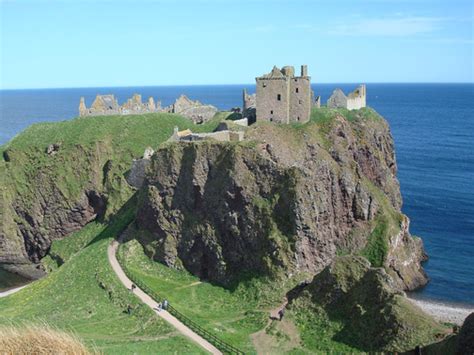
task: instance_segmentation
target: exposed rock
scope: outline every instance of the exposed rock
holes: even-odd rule
[[[127,191],[127,185],[120,176],[115,175],[116,169],[108,158],[112,155],[105,143],[97,143],[90,147],[76,146],[67,148],[67,154],[57,154],[51,157],[46,164],[34,165],[19,172],[14,170],[15,175],[28,183],[13,195],[14,187],[9,185],[2,185],[3,189],[0,193],[0,260],[0,267],[31,278],[37,278],[43,274],[38,265],[40,259],[46,255],[53,240],[62,238],[79,229],[91,221],[104,216],[110,192],[120,191],[113,198]],[[43,151],[30,150],[27,152],[15,152],[15,162],[31,162],[40,159]],[[1,184],[8,184],[6,178]],[[71,188],[67,183],[76,184]],[[9,170],[1,173],[8,174]],[[2,179],[8,175],[1,175]]]
[[[57,153],[58,152],[60,148],[60,144],[58,143],[53,143],[55,144],[50,144],[46,149],[46,153],[49,155],[53,155]]]
[[[317,318],[326,317],[331,321],[342,323],[342,327],[332,338],[363,351],[383,351],[396,352],[410,350],[419,345],[427,344],[444,337],[446,330],[423,311],[408,301],[404,293],[399,291],[393,279],[387,274],[383,268],[371,268],[369,262],[361,257],[348,255],[336,258],[333,262],[314,278],[295,299],[291,299],[289,307],[296,315],[297,319],[301,313],[311,321],[311,314]]]
[[[459,333],[457,341],[456,354],[474,354],[474,313],[471,313],[465,320],[461,329]]]
[[[126,177],[127,182],[132,186],[136,188],[141,188],[145,181],[145,172],[150,163],[151,158],[154,153],[154,151],[151,147],[147,147],[144,152],[142,159],[133,159],[131,168]]]
[[[378,224],[379,216],[391,216],[387,230],[379,236],[381,244],[387,244],[387,250],[380,249],[381,262],[396,279],[396,284],[405,289],[412,289],[427,282],[420,265],[423,254],[421,243],[413,240],[408,233],[408,222],[402,225],[401,202],[392,141],[387,124],[381,119],[349,122],[342,116],[335,118],[327,134],[328,146],[322,145],[316,126],[308,125],[304,132],[274,125],[264,125],[246,130],[246,138],[260,143],[255,146],[204,142],[185,145],[171,144],[158,150],[149,168],[137,216],[138,238],[153,257],[169,266],[182,267],[203,278],[223,284],[230,284],[244,273],[276,276],[282,273],[289,275],[304,272],[317,273],[333,260],[339,250],[348,250],[355,253],[372,247],[368,242],[369,234]]]

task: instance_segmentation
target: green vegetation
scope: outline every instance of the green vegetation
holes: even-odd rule
[[[54,241],[47,255],[42,261],[49,275],[10,297],[0,299],[0,325],[25,325],[45,323],[78,335],[88,347],[107,353],[202,353],[201,349],[183,337],[142,304],[118,281],[107,260],[107,245],[135,218],[135,193],[123,180],[132,159],[140,157],[147,146],[156,148],[170,137],[176,125],[181,130],[189,128],[196,132],[212,131],[222,119],[232,119],[228,113],[218,113],[213,120],[203,125],[195,125],[185,118],[170,114],[149,114],[133,116],[112,116],[80,118],[69,121],[33,125],[0,149],[0,179],[7,208],[0,208],[0,219],[9,223],[8,228],[21,221],[11,209],[11,201],[19,201],[24,208],[32,206],[39,197],[61,195],[72,206],[76,198],[90,187],[107,195],[107,214],[64,239]],[[363,348],[350,337],[355,326],[346,322],[349,313],[329,313],[322,305],[307,298],[298,299],[285,317],[285,322],[268,322],[269,312],[280,306],[286,292],[299,283],[296,277],[276,282],[264,276],[243,275],[239,282],[228,289],[201,281],[187,272],[172,269],[148,259],[138,241],[130,241],[120,247],[119,253],[128,270],[155,292],[168,300],[177,310],[220,338],[246,352],[288,350],[294,353],[331,352],[356,352]],[[291,210],[290,202],[298,170],[290,170],[279,192],[268,199],[256,197],[253,203],[262,224],[266,225],[273,248],[289,255],[292,249]],[[363,181],[364,186],[376,196],[380,211],[370,227],[368,242],[361,252],[374,266],[382,266],[388,252],[388,237],[400,229],[401,215],[397,213],[383,192],[368,181]],[[321,108],[312,112],[311,122],[304,124],[295,124],[284,127],[274,127],[275,131],[289,129],[298,134],[288,135],[298,145],[302,134],[317,134],[326,148],[331,147],[330,133],[336,118],[341,115],[352,121],[364,119],[384,121],[370,108],[354,111]],[[280,347],[256,348],[254,340],[262,338]],[[45,155],[46,146],[53,143],[61,144],[56,155]],[[256,146],[254,141],[227,144],[236,149]],[[221,165],[229,164],[229,155]],[[275,264],[269,259],[269,267]]]
[[[203,353],[200,348],[180,335],[170,326],[155,315],[151,309],[144,305],[123,286],[116,277],[107,260],[106,249],[119,225],[113,228],[94,222],[87,226],[78,234],[68,237],[62,244],[63,250],[73,250],[76,236],[80,239],[91,238],[88,246],[76,253],[71,255],[66,263],[46,277],[31,284],[27,288],[0,300],[1,315],[0,320],[1,325],[15,324],[19,326],[45,323],[78,334],[88,346],[110,354],[183,352]],[[74,241],[71,246],[65,246],[70,241]]]
[[[90,185],[108,193],[109,217],[115,215],[110,223],[92,222],[80,231],[52,244],[50,254],[43,260],[45,267],[53,272],[10,297],[0,299],[0,325],[26,325],[44,323],[78,334],[89,347],[94,346],[105,353],[173,353],[177,351],[189,353],[202,353],[202,349],[181,336],[126,290],[116,277],[108,263],[106,251],[109,243],[130,222],[134,215],[133,191],[123,182],[123,175],[129,167],[131,159],[141,156],[145,147],[151,146],[155,148],[171,136],[174,126],[184,129],[192,127],[194,131],[210,131],[217,126],[219,120],[213,120],[205,125],[195,126],[185,118],[169,114],[148,114],[139,116],[112,116],[80,118],[64,122],[35,124],[0,148],[4,159],[0,159],[0,178],[6,203],[16,197],[25,207],[32,206],[40,189],[43,196],[58,190],[70,201]],[[46,147],[53,143],[61,143],[59,152],[51,156],[45,154]],[[0,212],[7,222],[14,214],[7,207]],[[102,171],[105,165],[109,171]]]
[[[142,246],[137,241],[133,240],[122,245],[119,250],[120,258],[130,272],[160,296],[167,299],[177,310],[220,338],[245,352],[255,352],[250,336],[267,326],[269,310],[281,304],[284,292],[289,287],[283,283],[277,286],[269,280],[253,278],[249,281],[239,283],[235,290],[230,290],[201,281],[196,277],[186,272],[172,269],[151,260],[144,254]]]
[[[306,347],[319,351],[353,352],[358,351],[405,351],[413,349],[417,346],[431,343],[446,334],[446,329],[411,303],[394,288],[383,269],[370,268],[366,260],[356,256],[344,256],[338,258],[327,268],[316,277],[290,307],[290,314],[296,319],[296,323],[301,331],[301,338]]]

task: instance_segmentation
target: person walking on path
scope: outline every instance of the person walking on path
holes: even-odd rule
[[[279,321],[282,321],[282,317],[283,319],[285,309],[283,307],[278,313],[279,317]]]

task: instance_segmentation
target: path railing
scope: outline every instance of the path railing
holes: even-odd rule
[[[169,304],[166,309],[166,310],[193,331],[208,341],[225,354],[234,354],[243,355],[243,352],[230,344],[224,341],[200,326]],[[117,250],[117,258],[124,272],[130,280],[158,303],[161,303],[164,299],[142,281],[135,276],[131,270],[129,270],[120,252]]]

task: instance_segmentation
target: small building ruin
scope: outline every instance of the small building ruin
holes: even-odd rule
[[[342,90],[338,88],[334,90],[331,96],[327,101],[327,107],[332,108],[345,108],[349,110],[354,110],[366,107],[366,85],[361,85],[348,95],[346,96]]]
[[[245,132],[241,131],[222,130],[209,133],[194,133],[188,129],[181,131],[179,131],[178,127],[175,127],[173,134],[168,140],[170,142],[190,142],[206,140],[214,140],[224,142],[239,142],[244,140]]]

